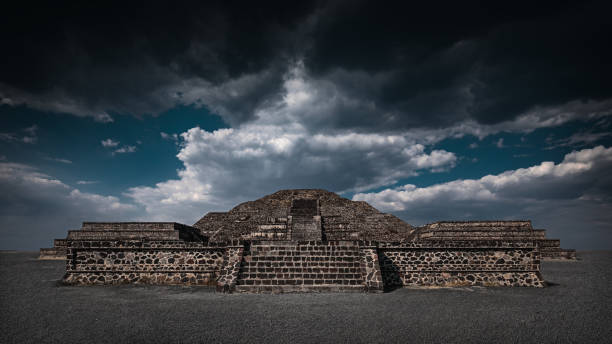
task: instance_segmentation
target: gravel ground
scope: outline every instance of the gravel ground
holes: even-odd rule
[[[0,252],[0,343],[111,343],[130,342],[141,343],[242,342],[407,342],[566,343],[612,342],[612,251],[579,252],[580,260],[575,262],[545,262],[542,269],[545,279],[553,285],[546,288],[399,289],[386,294],[221,294],[202,287],[129,286],[69,287],[58,284],[64,270],[63,261],[38,261],[34,252],[5,252]]]

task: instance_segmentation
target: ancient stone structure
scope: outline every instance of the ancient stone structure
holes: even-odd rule
[[[209,213],[192,226],[174,223],[134,222],[111,223],[85,222],[80,230],[70,230],[64,242],[56,242],[56,253],[65,246],[66,267],[65,284],[109,284],[132,283],[211,285],[224,292],[357,291],[379,291],[405,286],[460,286],[464,285],[541,287],[545,284],[540,274],[540,259],[544,257],[574,259],[575,251],[559,249],[559,240],[545,239],[543,230],[534,230],[529,221],[440,222],[420,227],[413,227],[394,216],[380,212],[365,202],[352,201],[325,190],[300,189],[280,191],[257,200],[243,203],[224,213]]]
[[[39,259],[46,260],[61,260],[66,259],[67,249],[67,239],[54,239],[54,246],[51,248],[41,248],[40,251]]]

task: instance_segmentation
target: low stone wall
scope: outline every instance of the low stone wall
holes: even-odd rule
[[[226,246],[217,246],[202,242],[166,241],[149,241],[133,240],[125,241],[68,241],[66,272],[64,282],[68,284],[111,284],[134,283],[194,285],[215,285],[221,270]]]
[[[381,292],[384,290],[384,286],[379,261],[378,250],[375,243],[361,242],[360,248],[361,258],[361,268],[365,286],[365,290],[369,292]]]
[[[311,242],[229,242],[217,244],[202,242],[136,240],[108,240],[88,241],[68,241],[65,284],[116,284],[129,283],[199,285],[215,285],[219,291],[230,292],[237,289],[244,291],[310,291],[320,287],[327,291],[354,290],[378,291],[403,286],[456,286],[471,285],[494,286],[521,286],[542,287],[544,283],[539,272],[540,253],[535,242],[475,241],[439,241],[396,243],[382,243],[365,241]]]
[[[42,248],[40,249],[39,258],[37,259],[46,260],[62,260],[66,259],[66,249],[64,248],[57,248],[53,247],[55,248]]]
[[[67,239],[54,239],[54,246],[51,248],[41,248],[40,250],[39,259],[44,260],[62,260],[66,259],[67,249]]]
[[[454,286],[471,285],[494,286],[521,286],[540,287],[544,286],[544,282],[539,272],[540,256],[537,246],[534,242],[475,241],[433,241],[429,242],[395,243],[383,243],[379,245],[378,253],[384,285],[386,289],[402,286]]]
[[[238,280],[244,252],[244,243],[237,241],[239,242],[231,242],[228,246],[223,258],[222,268],[216,285],[217,287],[217,291],[226,292],[232,292],[235,290]]]

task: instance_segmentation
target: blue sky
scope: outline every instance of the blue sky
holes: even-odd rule
[[[173,12],[158,4],[147,7],[85,4],[68,8],[52,6],[35,14],[17,3],[6,7],[7,19],[0,24],[0,38],[13,49],[0,59],[0,249],[33,249],[46,246],[84,221],[175,221],[191,224],[209,211],[225,211],[243,201],[255,199],[284,188],[324,188],[355,200],[363,200],[416,226],[439,220],[531,219],[535,227],[548,229],[551,237],[561,238],[564,247],[583,249],[612,248],[612,102],[608,4],[596,1],[545,4],[451,4],[443,14],[435,5],[423,4],[407,9],[395,4],[382,7],[372,1],[265,5],[177,5]]]
[[[87,117],[79,118],[69,114],[59,114],[30,109],[24,106],[14,107],[5,105],[0,107],[3,130],[14,138],[0,141],[0,155],[5,162],[22,164],[84,193],[116,197],[119,202],[137,205],[130,211],[116,214],[112,211],[100,213],[83,211],[78,205],[74,206],[77,214],[83,213],[90,217],[78,217],[49,228],[43,215],[36,219],[37,207],[45,207],[45,201],[38,204],[34,198],[26,215],[35,217],[35,225],[41,226],[36,239],[18,236],[13,239],[7,231],[3,231],[6,248],[34,249],[55,237],[62,237],[68,228],[78,228],[79,221],[92,220],[108,220],[149,219],[144,206],[125,193],[132,187],[156,187],[156,183],[180,179],[176,172],[186,167],[177,155],[187,145],[181,134],[194,127],[209,132],[229,127],[220,117],[200,108],[178,106],[158,116],[136,117],[116,114],[112,123],[99,123]],[[501,132],[480,138],[470,134],[443,139],[424,148],[425,154],[438,150],[454,153],[456,160],[439,171],[419,170],[414,175],[380,186],[375,186],[359,192],[375,193],[409,184],[424,188],[458,180],[474,179],[537,165],[544,161],[562,162],[567,153],[599,146],[611,147],[610,119],[606,117],[602,120],[575,120],[556,126],[515,133]],[[446,206],[435,207],[415,219],[408,210],[386,209],[417,225],[438,220],[487,218],[527,218],[523,212],[505,214],[480,210],[475,206],[474,214],[453,214]],[[218,204],[203,203],[186,214],[178,212],[176,218],[171,211],[163,214],[162,219],[189,223],[208,211],[226,210],[238,202],[258,197],[254,194],[238,195]],[[574,238],[573,246],[604,248],[609,246],[606,240],[594,245],[587,237],[557,230],[553,227],[548,230],[557,237]],[[593,141],[566,144],[567,139],[580,133],[589,133]],[[275,191],[274,178],[265,177],[270,184],[260,190],[261,195]],[[27,128],[35,127],[33,142],[23,142],[22,138],[28,135]],[[137,147],[132,153],[112,153],[125,145]],[[113,147],[104,147],[101,142],[110,139],[119,143]],[[353,198],[357,190],[348,190],[341,194],[348,198]],[[298,180],[281,187],[302,187]],[[336,191],[333,178],[324,187]],[[545,221],[534,221],[537,226],[546,227]],[[9,208],[16,207],[19,202],[14,202]],[[71,211],[69,205],[61,211]],[[318,187],[316,183],[304,187]]]
[[[96,183],[81,184],[80,188],[91,192],[121,195],[122,190],[135,185],[152,185],[159,181],[176,177],[176,170],[182,166],[176,156],[178,149],[177,141],[163,139],[160,133],[179,134],[190,128],[198,126],[210,131],[228,126],[218,116],[212,115],[205,110],[182,106],[169,110],[157,117],[115,116],[113,123],[104,123],[93,121],[89,118],[79,118],[66,114],[57,114],[29,109],[25,106],[13,107],[6,105],[0,107],[2,127],[6,132],[20,134],[25,128],[36,127],[36,142],[28,145],[18,141],[3,141],[0,150],[0,154],[10,161],[37,166],[67,183],[76,186],[78,181],[87,181]],[[113,151],[125,145],[137,147],[135,153],[113,154]],[[101,141],[111,139],[121,143],[114,149],[109,149],[102,146]]]

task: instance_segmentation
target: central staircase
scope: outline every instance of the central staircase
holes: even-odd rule
[[[291,241],[320,241],[322,237],[321,217],[319,215],[319,201],[316,199],[294,199],[289,212],[289,216],[291,223]]]
[[[339,291],[365,291],[363,272],[362,259],[359,246],[356,242],[346,241],[338,241],[329,243],[315,242],[253,242],[250,247],[245,250],[240,268],[239,276],[236,285],[236,291],[249,292],[269,292],[320,291],[324,292]]]

